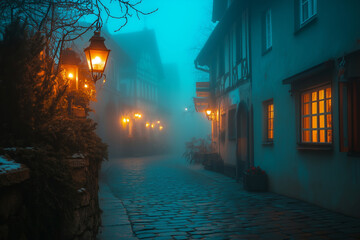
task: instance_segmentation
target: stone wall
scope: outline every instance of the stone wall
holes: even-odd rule
[[[78,196],[74,200],[76,208],[70,210],[71,215],[69,219],[64,219],[60,227],[61,236],[58,236],[58,239],[65,240],[95,240],[101,222],[100,215],[100,210],[98,200],[98,177],[99,163],[89,163],[88,159],[81,158],[79,159],[68,159],[64,161],[70,168],[73,181],[78,190],[77,191]],[[30,176],[30,170],[22,164],[22,167],[18,170],[0,174],[0,240],[23,240],[34,239],[34,236],[28,236],[29,232],[26,229],[35,227],[33,225],[36,221],[27,209],[32,206],[26,200],[25,181],[31,181]]]
[[[90,164],[88,159],[68,159],[66,161],[67,165],[71,168],[73,180],[78,189],[79,199],[72,213],[72,220],[64,223],[63,228],[63,232],[64,234],[63,239],[76,240],[91,240],[96,238],[97,231],[101,223],[100,216],[100,210],[98,202],[98,184],[97,167],[95,167],[95,172]]]
[[[24,203],[23,193],[22,186],[24,182],[30,178],[29,169],[22,165],[21,168],[0,174],[0,240],[15,239],[26,240],[27,238],[25,234],[27,217],[27,210]]]

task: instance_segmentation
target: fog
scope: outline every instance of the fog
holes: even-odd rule
[[[154,52],[158,51],[160,55],[161,68],[162,74],[154,75],[157,89],[157,103],[153,104],[151,95],[152,89],[146,82],[148,77],[142,76],[145,79],[143,93],[138,73],[133,79],[120,73],[120,77],[111,73],[115,69],[122,68],[116,60],[108,63],[107,71],[107,88],[117,85],[110,82],[119,78],[120,82],[125,81],[121,78],[127,78],[128,84],[120,84],[119,92],[124,94],[118,98],[112,96],[112,91],[99,91],[94,108],[96,113],[104,113],[106,117],[94,116],[99,125],[98,130],[99,134],[109,146],[110,154],[135,155],[172,152],[180,155],[184,148],[184,143],[193,137],[200,138],[206,138],[211,131],[210,123],[203,114],[196,112],[192,98],[196,96],[194,84],[198,81],[208,81],[208,75],[195,69],[194,60],[210,34],[215,24],[211,23],[212,0],[143,0],[138,7],[143,12],[157,11],[149,15],[142,16],[138,19],[134,14],[125,26],[117,31],[122,22],[115,19],[108,19],[104,24],[102,29],[107,33],[105,43],[109,48],[113,47],[111,54],[117,54],[113,45],[118,44],[123,51],[134,61],[133,53],[141,48],[148,50],[150,54],[150,62],[154,62]],[[142,112],[142,128],[137,125],[126,126],[119,123],[125,115],[132,115],[136,112]],[[150,131],[157,114],[163,128],[160,134],[148,135],[143,131],[148,131],[146,123],[150,124]],[[138,33],[145,31],[154,31],[158,50],[147,39],[143,39],[144,43],[142,44]],[[126,94],[124,89],[131,90],[135,80],[135,92],[139,91],[138,96],[142,99],[130,105],[130,95]],[[137,70],[141,64],[141,56],[137,56]],[[140,95],[147,95],[150,90],[149,99]],[[130,36],[135,36],[133,40],[127,40]],[[126,65],[128,60],[125,59],[123,64]],[[124,131],[125,127],[133,129]],[[123,104],[116,103],[121,100]]]

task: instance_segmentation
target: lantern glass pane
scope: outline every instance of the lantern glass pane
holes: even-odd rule
[[[92,68],[90,62],[90,50],[86,50],[84,51],[86,56],[86,57],[89,69],[90,71]]]
[[[89,52],[90,52],[88,60],[88,65],[90,65],[90,58],[91,60],[92,70],[95,72],[103,72],[106,64],[107,58],[109,53],[108,51],[94,50],[90,49]]]

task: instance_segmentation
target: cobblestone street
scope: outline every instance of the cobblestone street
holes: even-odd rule
[[[100,203],[103,210],[103,227],[98,237],[103,240],[118,239],[360,239],[360,219],[351,218],[304,202],[272,193],[250,193],[243,190],[241,185],[234,180],[222,175],[204,170],[199,167],[187,166],[181,159],[166,157],[150,158],[113,159],[104,163],[101,175],[100,192]]]

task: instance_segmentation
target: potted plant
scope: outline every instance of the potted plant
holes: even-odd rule
[[[268,180],[267,175],[264,170],[262,170],[259,166],[257,167],[252,167],[245,172],[244,177],[244,186],[245,190],[250,191],[255,191],[260,192],[267,191],[268,185]]]

